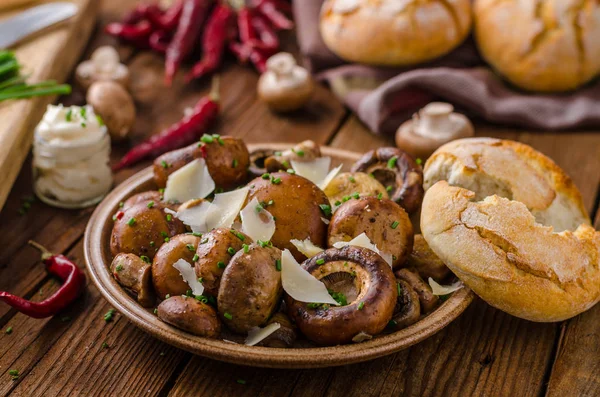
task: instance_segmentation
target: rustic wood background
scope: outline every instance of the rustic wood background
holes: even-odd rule
[[[431,395],[540,396],[600,396],[600,305],[569,321],[552,324],[539,324],[517,319],[492,308],[478,300],[456,321],[437,335],[405,351],[371,362],[335,368],[312,370],[284,370],[262,369],[225,364],[193,355],[160,342],[140,331],[119,315],[108,324],[102,318],[110,307],[90,284],[86,295],[68,311],[51,319],[37,320],[26,317],[0,304],[0,329],[13,328],[12,334],[0,333],[0,395],[25,396],[81,395],[160,396],[364,396]],[[375,137],[324,88],[320,88],[313,102],[306,111],[287,117],[274,116],[255,98],[256,72],[231,62],[222,73],[223,117],[213,132],[241,137],[248,142],[296,142],[307,139],[350,150],[362,151],[393,143],[389,138]],[[63,252],[83,266],[82,235],[92,209],[78,211],[56,210],[36,201],[25,215],[18,215],[25,197],[32,194],[30,164],[27,160],[1,214],[0,288],[39,301],[55,291],[58,284],[44,272],[36,251],[27,247],[27,239],[34,239],[56,252]],[[208,91],[208,82],[185,85],[180,75],[172,89],[162,87],[163,60],[157,55],[120,46],[121,55],[130,67],[139,115],[133,136],[135,142],[180,119],[183,110]],[[477,123],[477,135],[517,140],[529,144],[551,157],[570,174],[581,190],[588,210],[593,214],[597,213],[600,187],[600,131],[553,133],[532,132]],[[135,0],[103,0],[99,25],[118,19],[135,4]],[[98,29],[86,50],[86,57],[100,44],[117,44]],[[116,177],[117,184],[146,165],[142,164],[137,168],[120,172]],[[22,375],[13,381],[7,372],[16,368]],[[113,161],[121,156],[126,148],[114,148]],[[75,94],[66,101],[82,100]],[[600,225],[600,216],[595,216],[597,229]],[[287,41],[294,51],[292,36]]]

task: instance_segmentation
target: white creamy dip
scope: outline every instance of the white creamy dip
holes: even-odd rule
[[[112,173],[108,165],[110,150],[110,139],[106,128],[91,106],[80,107],[76,106],[68,107],[49,105],[43,118],[36,128],[34,135],[33,162],[35,192],[44,201],[57,206],[74,208],[88,206],[100,200],[112,187]]]

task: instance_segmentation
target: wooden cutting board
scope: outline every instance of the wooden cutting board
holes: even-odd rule
[[[99,4],[99,0],[70,0],[79,7],[78,13],[72,18],[20,44],[13,49],[19,62],[24,66],[24,73],[31,74],[27,82],[34,83],[43,80],[52,79],[62,82],[66,81],[86,45],[95,24],[95,20]],[[0,102],[0,210],[3,206],[9,192],[29,151],[32,142],[33,130],[43,115],[47,105],[55,101],[56,97],[49,96],[16,101],[8,101]],[[0,21],[26,9],[25,6],[20,8],[0,9]],[[39,5],[50,1],[27,2],[27,6]]]

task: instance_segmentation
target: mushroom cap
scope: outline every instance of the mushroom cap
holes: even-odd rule
[[[88,90],[86,97],[87,102],[93,107],[95,112],[101,116],[106,126],[113,141],[120,141],[127,137],[135,122],[136,116],[136,109],[133,99],[126,89],[121,85],[113,81],[96,81],[91,84]]]

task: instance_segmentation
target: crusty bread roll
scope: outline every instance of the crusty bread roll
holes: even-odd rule
[[[574,230],[582,223],[589,223],[589,218],[579,191],[568,176],[550,159],[527,145],[512,141],[489,138],[469,138],[452,141],[436,150],[426,163],[424,170],[424,188],[427,189],[440,180],[446,180],[452,185],[460,186],[475,192],[475,198],[479,200],[494,194],[524,203],[540,224],[554,227],[555,231]]]
[[[448,53],[462,42],[470,31],[471,23],[471,0],[432,0],[428,1],[412,0],[326,0],[321,10],[320,29],[325,44],[340,57],[348,61],[375,65],[398,66],[416,64],[431,60]]]
[[[527,90],[545,92],[573,90],[589,81],[600,73],[600,5],[594,1],[564,0],[511,0],[507,1],[487,0],[476,0],[474,11],[475,35],[478,46],[484,58],[497,70],[516,86]]]
[[[583,206],[580,194],[567,175],[548,158],[526,145],[515,142],[492,139],[473,138],[456,141],[441,147],[427,162],[424,170],[426,191],[421,214],[421,231],[429,246],[465,284],[488,303],[515,316],[539,322],[559,321],[572,317],[588,309],[600,299],[600,232],[593,229]]]

